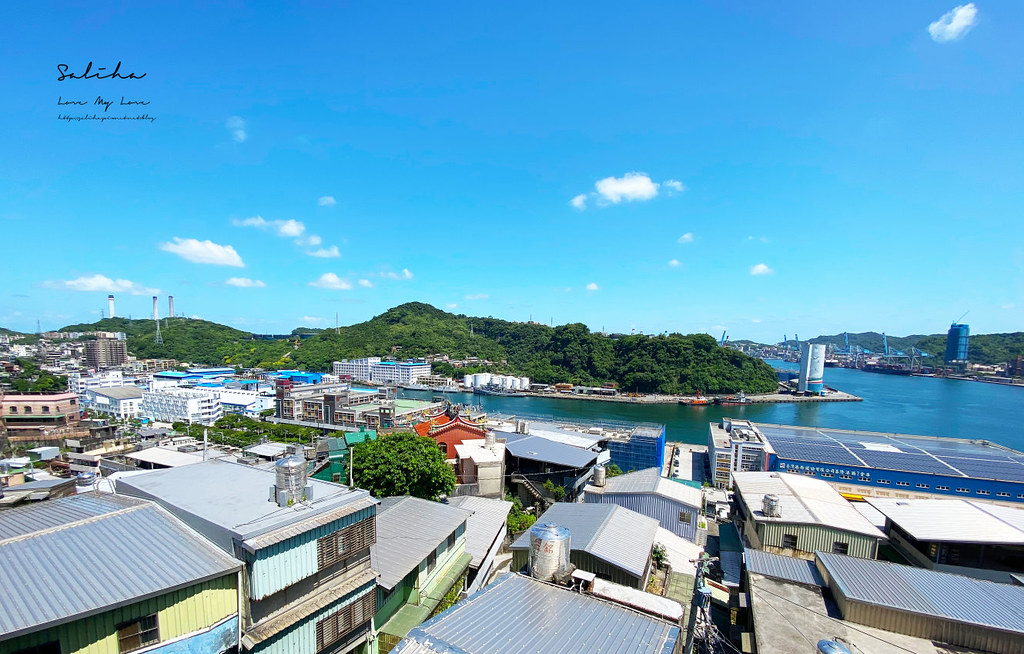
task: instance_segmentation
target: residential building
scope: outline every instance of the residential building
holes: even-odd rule
[[[748,421],[724,417],[720,423],[711,423],[709,429],[707,459],[710,468],[709,477],[714,485],[719,488],[732,488],[732,473],[743,471],[764,471],[769,469],[770,456],[773,452],[772,447],[757,428]]]
[[[116,492],[156,500],[225,552],[245,563],[241,647],[250,652],[370,652],[373,617],[376,611],[375,590],[377,574],[370,567],[370,548],[375,540],[374,520],[377,502],[364,491],[313,479],[294,478],[287,475],[304,468],[289,468],[289,458],[283,461],[288,483],[302,489],[303,500],[289,503],[293,490],[278,487],[275,471],[219,459],[117,479]]]
[[[450,592],[459,593],[464,587],[466,571],[473,557],[466,552],[466,523],[472,512],[457,507],[408,496],[381,499],[377,514],[376,543],[371,547],[373,568],[381,574],[377,581],[377,610],[374,621],[380,652],[387,652],[413,627],[427,619]]]
[[[657,520],[662,527],[692,542],[704,542],[702,531],[699,526],[702,521],[702,489],[660,476],[660,468],[649,468],[644,470],[607,478],[603,485],[588,484],[585,488],[584,499],[586,503],[614,504]]]
[[[110,368],[122,365],[128,358],[126,342],[122,340],[103,338],[85,341],[85,353],[87,364],[91,368],[101,369]]]
[[[776,472],[738,472],[733,474],[735,498],[744,535],[753,547],[800,558],[811,558],[817,550],[872,559],[876,558],[884,535],[833,488],[824,481],[803,476]]]
[[[953,323],[949,329],[947,335],[947,340],[944,359],[947,364],[966,364],[968,359],[969,349],[969,325],[965,324]]]
[[[659,524],[657,520],[613,504],[560,503],[555,504],[537,519],[537,525],[550,523],[568,529],[570,533],[570,562],[578,568],[591,573],[602,579],[633,588],[645,589],[651,569],[651,554]],[[512,571],[526,568],[531,545],[529,531],[522,534],[510,547],[512,554]]]
[[[256,386],[245,388],[230,386],[222,386],[217,389],[223,410],[223,414],[238,414],[256,418],[263,410],[274,409],[275,403],[274,395],[262,393]]]
[[[4,511],[0,524],[0,582],[6,590],[0,595],[0,652],[66,653],[146,651],[161,654],[176,652],[233,652],[238,643],[239,587],[239,563],[203,539],[168,512],[154,503],[119,495],[87,494],[57,499]]]
[[[125,376],[121,369],[114,369],[100,371],[90,375],[84,375],[79,372],[73,372],[68,375],[69,390],[79,395],[82,400],[87,390],[97,388],[119,387],[126,385],[136,385],[137,379]]]
[[[513,502],[497,499],[474,496],[449,497],[448,504],[472,512],[466,523],[466,551],[472,558],[469,564],[466,581],[466,594],[472,594],[488,583],[494,569],[495,559],[503,545],[507,534],[507,520]]]
[[[26,480],[22,483],[3,486],[0,492],[0,510],[4,510],[29,503],[35,503],[75,495],[76,491],[76,478],[45,478],[36,480]],[[8,482],[16,475],[12,475],[1,481]],[[24,473],[20,476],[24,479]]]
[[[333,373],[340,378],[358,381],[364,381],[378,384],[405,385],[417,382],[420,378],[431,374],[430,364],[423,361],[383,361],[378,357],[370,357],[361,359],[336,361],[333,364]]]
[[[506,574],[493,584],[411,631],[392,652],[396,654],[492,654],[496,652],[600,652],[604,654],[669,654],[682,650],[680,624],[644,613],[636,608],[516,574]]]
[[[625,472],[636,471],[654,467],[660,470],[664,465],[664,459],[666,436],[664,424],[657,426],[641,426],[633,428],[627,435],[610,438],[606,444],[610,457],[610,463],[616,465]]]
[[[86,390],[82,406],[87,409],[123,420],[136,418],[140,415],[143,392],[141,388],[134,386],[120,386],[118,387],[96,388]]]
[[[177,388],[165,388],[160,390],[143,391],[140,414],[155,421],[170,422],[177,421],[211,425],[224,414],[220,399],[219,391]]]
[[[443,403],[408,399],[395,399],[394,388],[366,389],[351,388],[349,382],[296,386],[285,380],[278,380],[276,384],[276,406],[275,421],[342,431],[366,429],[375,430],[382,427],[411,426],[423,420],[425,416],[437,414]]]
[[[7,430],[8,439],[13,443],[37,442],[41,443],[50,440],[50,433],[63,428],[76,426],[81,421],[77,395],[70,392],[38,393],[6,392],[0,396],[0,415]]]
[[[911,563],[921,567],[1010,584],[1012,574],[1024,571],[1024,509],[984,502],[953,499],[907,499],[867,498],[867,502],[885,516],[885,531],[892,546]]]
[[[134,450],[137,443],[136,438],[131,436],[118,436],[116,427],[104,420],[81,421],[79,426],[72,429],[63,442],[67,450],[64,455],[72,472],[98,473],[101,467],[102,459]]]
[[[470,494],[485,497],[503,498],[505,487],[505,444],[497,441],[492,434],[484,439],[465,440],[455,446],[455,466],[458,484],[456,492],[463,488]]]

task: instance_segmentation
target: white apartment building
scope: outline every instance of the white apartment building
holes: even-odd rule
[[[70,373],[68,377],[69,390],[77,394],[83,399],[87,390],[92,389],[118,387],[135,384],[135,378],[126,378],[121,370],[112,369],[103,371],[92,375],[86,375],[76,372]]]
[[[363,359],[336,361],[333,365],[333,374],[339,377],[348,376],[354,380],[385,384],[401,385],[414,383],[420,378],[431,374],[430,363],[407,361],[401,362],[383,361],[378,357],[368,357]]]
[[[167,388],[158,390],[144,391],[142,397],[141,414],[156,421],[169,422],[180,421],[211,425],[224,414],[220,398],[220,390],[206,390],[175,388]]]
[[[134,386],[118,386],[120,387],[97,388],[86,389],[82,403],[82,407],[123,420],[139,417],[141,407],[143,392],[141,388]]]
[[[768,455],[773,452],[771,446],[757,428],[750,421],[732,419],[725,416],[720,423],[710,423],[707,454],[712,482],[717,488],[732,488],[732,474],[736,472],[768,470]]]
[[[218,390],[224,414],[235,413],[254,417],[264,410],[273,409],[275,405],[275,397],[271,394],[263,394],[255,388],[246,389],[238,388],[222,388]]]

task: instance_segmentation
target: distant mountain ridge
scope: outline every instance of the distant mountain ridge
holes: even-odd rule
[[[969,339],[969,360],[973,363],[992,365],[1004,363],[1024,354],[1024,332],[971,335]],[[944,333],[928,335],[914,335],[899,337],[886,334],[885,339],[890,349],[909,352],[910,348],[915,347],[941,360],[945,353],[947,335]],[[884,352],[882,334],[877,332],[848,333],[850,347],[859,346],[876,353]],[[813,337],[810,342],[818,344],[830,344],[838,348],[844,347],[844,334]]]

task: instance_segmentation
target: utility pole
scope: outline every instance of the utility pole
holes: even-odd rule
[[[700,559],[696,560],[696,574],[691,601],[689,618],[684,650],[684,654],[693,654],[697,612],[705,610],[710,602],[710,589],[705,585],[704,580],[709,564],[713,560],[706,552],[702,552]]]

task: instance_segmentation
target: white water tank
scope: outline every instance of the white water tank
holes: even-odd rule
[[[571,539],[569,530],[553,523],[544,523],[531,527],[530,535],[529,572],[534,578],[549,581],[569,570],[570,549]]]
[[[466,387],[473,387],[473,380],[474,376],[469,374],[465,374],[463,378],[463,385]]]
[[[606,469],[604,465],[599,465],[594,468],[593,482],[594,486],[603,487],[606,485]]]
[[[529,377],[520,377],[520,389],[525,390],[530,390],[530,381]]]
[[[765,517],[781,517],[780,504],[778,496],[771,494],[767,494],[763,496],[762,503],[762,512]]]

